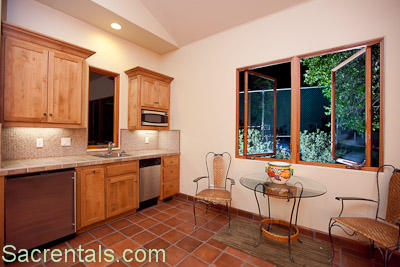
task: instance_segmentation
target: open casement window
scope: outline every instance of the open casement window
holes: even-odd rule
[[[252,71],[244,71],[244,144],[243,155],[246,157],[259,156],[268,156],[275,155],[276,151],[276,120],[277,106],[276,102],[277,96],[277,80],[272,77]]]
[[[379,132],[379,91],[372,90],[373,84],[373,64],[379,67],[379,62],[373,61],[372,50],[372,46],[368,46],[361,49],[332,69],[331,73],[332,77],[331,113],[332,139],[332,157],[338,162],[350,165],[354,164],[363,165],[369,167],[379,164],[379,153],[372,153],[372,145],[373,128]],[[378,108],[378,115],[374,116],[374,109]],[[379,45],[376,51],[379,58]],[[373,87],[379,87],[379,79],[378,85]],[[373,115],[375,122],[373,121]]]

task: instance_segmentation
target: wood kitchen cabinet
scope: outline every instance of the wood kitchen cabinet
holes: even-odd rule
[[[161,193],[160,200],[170,197],[179,193],[179,189],[180,183],[179,179],[180,177],[180,160],[179,156],[168,156],[162,158],[162,166],[161,189]]]
[[[105,182],[104,167],[100,165],[96,166],[92,166],[88,167],[77,168],[77,204],[77,217],[78,229],[95,223],[103,220],[106,218],[105,209]]]
[[[86,229],[95,227],[115,219],[130,212],[134,212],[139,206],[139,198],[138,173],[139,165],[138,161],[123,162],[76,168],[77,174],[77,230],[84,228]]]
[[[124,72],[128,75],[129,81],[128,106],[128,130],[169,130],[169,127],[163,127],[145,126],[141,125],[141,118],[142,110],[152,110],[168,112],[168,119],[169,121],[170,99],[170,85],[173,79],[174,78],[140,67],[136,67]]]
[[[127,211],[139,208],[139,202],[138,169],[138,161],[131,161],[133,162],[111,164],[106,167],[106,176],[107,174],[106,183],[106,217],[109,218],[123,213]]]
[[[3,90],[3,111],[2,118],[5,126],[55,127],[76,128],[83,127],[84,117],[84,89],[85,59],[95,52],[22,28],[3,21],[2,26],[3,58],[2,62],[3,78],[2,86]]]

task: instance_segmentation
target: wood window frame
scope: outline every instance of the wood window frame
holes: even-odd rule
[[[90,72],[94,72],[112,77],[114,77],[114,110],[113,133],[113,141],[116,147],[120,146],[119,145],[119,104],[120,78],[120,74],[109,71],[95,67],[91,66],[89,66],[89,74],[90,76]],[[89,145],[88,144],[87,149],[100,149],[105,148],[105,145]],[[89,117],[89,98],[90,85],[90,81],[88,78],[88,101],[87,116]],[[89,118],[88,119],[88,124],[87,135],[86,140],[88,140],[89,132]]]
[[[304,161],[300,160],[300,96],[301,74],[300,60],[304,58],[319,56],[356,48],[359,47],[368,47],[376,44],[380,44],[380,109],[379,148],[379,166],[384,164],[384,115],[384,93],[385,89],[384,76],[384,37],[356,43],[305,54],[258,64],[236,69],[236,131],[235,158],[270,161],[280,161],[289,162],[293,164],[298,164],[339,168],[346,169],[347,165],[336,163],[325,163]],[[247,71],[253,69],[287,62],[291,62],[291,136],[290,151],[291,155],[290,160],[269,158],[253,157],[247,157],[245,155],[239,155],[239,115],[240,101],[239,97],[240,87],[240,72]],[[372,171],[376,171],[379,167],[373,167],[368,166],[360,168],[361,170]],[[371,79],[366,79],[366,85],[371,87]],[[371,51],[366,50],[366,57],[371,57]],[[370,140],[367,145],[370,152],[371,146]],[[245,102],[247,101],[247,97],[245,93]],[[246,116],[245,118],[245,127],[246,125]],[[370,107],[365,108],[370,110]]]

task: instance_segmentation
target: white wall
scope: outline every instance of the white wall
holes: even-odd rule
[[[87,63],[91,66],[117,73],[120,73],[120,128],[127,129],[127,113],[128,78],[124,71],[134,67],[139,66],[157,71],[159,70],[160,56],[152,52],[83,22],[33,0],[8,1],[7,12],[7,21],[18,25],[65,41],[94,51],[97,53],[87,59]]]
[[[161,66],[161,72],[174,77],[171,95],[171,128],[181,129],[181,193],[193,195],[196,187],[192,180],[206,172],[203,156],[209,151],[235,153],[236,75],[236,68],[262,63],[381,37],[385,37],[385,162],[400,166],[400,122],[398,118],[400,111],[399,69],[400,55],[400,17],[397,13],[400,9],[400,0],[340,0],[332,1],[321,0],[310,2],[254,21],[212,36],[181,48],[164,56]],[[295,174],[319,181],[327,187],[327,192],[324,196],[312,199],[304,199],[301,204],[298,224],[327,232],[329,217],[337,215],[340,209],[340,203],[333,198],[337,196],[357,196],[371,198],[376,198],[375,173],[371,172],[301,165],[295,165]],[[238,182],[233,191],[233,207],[257,213],[255,198],[252,192],[240,185],[239,178],[245,174],[264,171],[265,161],[257,161],[233,159],[230,175]],[[282,200],[274,200],[272,216],[288,219],[290,205]],[[348,205],[352,214],[374,216],[374,209],[370,206],[355,203]],[[384,207],[389,174],[387,172],[382,180],[383,201]],[[266,214],[266,200],[263,200],[263,213]]]

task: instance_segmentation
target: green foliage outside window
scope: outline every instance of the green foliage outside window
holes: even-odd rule
[[[303,161],[315,162],[332,163],[336,161],[332,160],[331,147],[331,137],[330,133],[327,133],[318,129],[317,128],[316,132],[309,132],[306,130],[300,133],[300,159]]]

